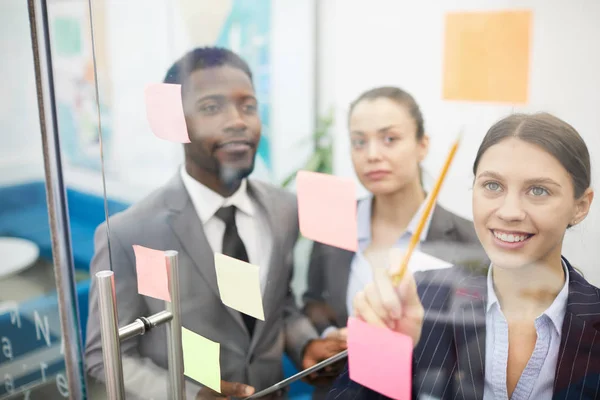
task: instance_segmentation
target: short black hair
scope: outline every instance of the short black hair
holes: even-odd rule
[[[251,83],[253,78],[251,71],[247,63],[238,55],[230,50],[219,47],[200,47],[190,51],[183,56],[170,67],[164,79],[164,83],[179,84],[184,85],[191,73],[199,69],[204,69],[224,66],[227,65],[239,69],[249,76]]]

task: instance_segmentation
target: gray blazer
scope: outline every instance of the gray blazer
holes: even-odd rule
[[[293,272],[293,248],[298,237],[297,201],[292,194],[264,183],[249,181],[248,192],[264,210],[273,233],[273,248],[268,280],[263,297],[265,321],[257,321],[253,336],[249,337],[240,313],[224,305],[220,300],[212,251],[205,236],[202,225],[178,173],[169,183],[127,210],[111,217],[109,221],[110,247],[107,238],[106,222],[97,229],[95,237],[95,253],[91,266],[92,277],[99,271],[113,268],[120,326],[130,323],[140,316],[148,316],[165,309],[164,302],[138,294],[133,245],[140,245],[154,249],[178,251],[182,321],[184,327],[221,344],[220,361],[222,379],[250,384],[260,391],[282,379],[282,356],[284,349],[296,364],[300,365],[304,348],[308,341],[317,337],[317,333],[311,323],[298,309],[290,289],[290,282]],[[145,399],[167,399],[167,374],[166,329],[163,325],[142,336],[126,341],[121,345],[127,393]],[[103,381],[105,377],[103,363],[99,322],[98,287],[92,278],[85,358],[88,375]],[[187,397],[192,400],[201,386],[188,380],[186,384]]]
[[[307,289],[303,296],[303,300],[305,304],[304,311],[309,316],[320,333],[329,326],[345,327],[348,318],[346,302],[346,297],[349,278],[350,268],[354,253],[349,251],[318,243],[314,243],[309,266]],[[473,261],[477,264],[488,259],[476,235],[472,222],[458,216],[450,212],[437,204],[434,209],[426,239],[420,246],[420,251],[457,265],[463,265]]]

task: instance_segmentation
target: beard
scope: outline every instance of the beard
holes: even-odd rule
[[[223,165],[217,162],[218,168],[218,174],[221,181],[228,189],[238,186],[241,181],[246,178],[252,173],[254,169],[255,159],[253,158],[250,166],[246,167],[234,167],[226,165]]]
[[[187,162],[191,162],[199,169],[204,171],[213,176],[218,178],[222,185],[229,190],[234,190],[240,183],[243,179],[248,177],[253,172],[255,164],[256,152],[253,154],[249,164],[240,166],[232,162],[223,163],[212,153],[207,151],[201,147],[185,145],[185,155]]]

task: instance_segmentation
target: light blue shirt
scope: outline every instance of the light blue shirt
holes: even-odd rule
[[[373,276],[371,267],[363,254],[371,242],[371,224],[373,196],[368,196],[358,202],[357,208],[358,250],[354,256],[351,263],[347,293],[346,299],[348,315],[353,315],[353,300],[357,293],[373,280]],[[424,201],[418,211],[412,219],[404,233],[396,242],[393,247],[395,248],[406,249],[409,245],[413,232],[417,229],[420,218],[426,205]],[[434,211],[433,208],[421,234],[420,242],[423,242],[427,236],[431,220]]]
[[[539,400],[552,398],[556,366],[561,339],[561,333],[568,297],[569,272],[563,262],[565,274],[565,284],[553,302],[547,310],[535,319],[537,338],[534,350],[522,374],[512,395],[510,400]],[[491,266],[487,279],[487,288],[488,294],[486,318],[486,350],[484,400],[501,400],[508,399],[506,379],[507,375],[508,345],[508,325],[494,290]]]

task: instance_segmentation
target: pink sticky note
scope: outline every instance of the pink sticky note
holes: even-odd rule
[[[303,171],[299,171],[296,178],[297,186],[299,224],[302,235],[312,240],[351,251],[357,251],[356,189],[352,179],[333,176],[326,174]]]
[[[169,290],[167,263],[165,257],[164,251],[157,250],[137,245],[133,245],[135,255],[138,287],[138,292],[143,295],[166,301],[171,301]]]
[[[350,379],[385,396],[398,400],[407,400],[411,398],[412,386],[412,363],[413,343],[411,337],[386,329],[370,325],[351,316],[348,321],[348,358]]]
[[[155,83],[147,86],[145,92],[146,114],[152,131],[159,138],[174,142],[183,143],[190,143],[189,137],[185,120],[181,95],[181,85],[175,84]]]

